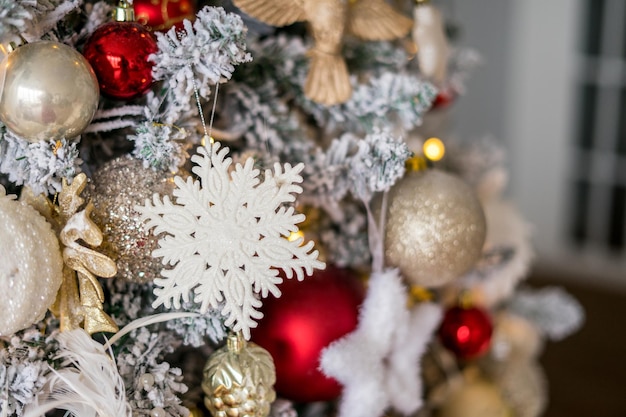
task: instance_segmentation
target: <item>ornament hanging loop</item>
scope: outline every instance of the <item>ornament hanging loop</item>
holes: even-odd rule
[[[236,353],[240,353],[246,346],[246,342],[240,331],[235,333],[230,333],[227,338],[227,347],[230,352]]]

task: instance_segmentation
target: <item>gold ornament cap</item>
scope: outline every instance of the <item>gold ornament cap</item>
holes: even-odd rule
[[[273,386],[276,379],[274,362],[269,352],[255,344],[246,342],[240,333],[229,335],[225,346],[213,353],[204,367],[203,374],[202,388],[206,396],[204,402],[213,417],[227,417],[231,416],[246,417],[265,417],[269,415],[271,403],[275,400],[276,396]]]
[[[128,4],[128,2],[124,0],[120,0],[113,13],[113,17],[114,21],[119,22],[134,22],[135,20],[134,10],[132,6]]]

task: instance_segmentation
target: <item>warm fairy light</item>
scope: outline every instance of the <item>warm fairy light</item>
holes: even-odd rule
[[[299,230],[295,232],[291,232],[289,236],[288,235],[288,239],[290,242],[295,241],[300,238],[304,238],[304,233],[301,231]]]
[[[435,137],[431,137],[424,142],[423,147],[423,153],[429,160],[434,161],[438,161],[442,159],[445,153],[445,147],[443,143],[440,139]]]
[[[433,293],[424,287],[414,285],[410,287],[410,295],[417,301],[431,301],[434,297],[433,298]]]
[[[207,142],[207,138],[209,143],[209,144],[213,144],[215,141],[215,139],[214,138],[207,135],[204,135],[201,139],[201,144],[202,146],[206,146]]]
[[[431,291],[424,287],[416,285],[411,285],[409,291],[407,302],[407,307],[411,308],[420,303],[434,300],[434,295]]]

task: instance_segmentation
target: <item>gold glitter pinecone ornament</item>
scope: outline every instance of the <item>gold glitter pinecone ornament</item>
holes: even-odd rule
[[[175,187],[173,179],[175,175],[169,172],[158,171],[144,167],[141,161],[126,155],[107,162],[96,172],[88,189],[89,197],[94,206],[93,218],[103,231],[104,239],[100,251],[114,260],[119,268],[116,277],[136,283],[147,283],[160,276],[162,266],[159,260],[151,256],[152,251],[157,248],[158,237],[148,232],[134,207],[139,204],[144,204],[146,198],[152,198],[154,193],[171,197]]]
[[[214,417],[266,417],[270,411],[270,407],[276,396],[273,386],[275,382],[275,368],[271,355],[264,349],[253,343],[247,343],[240,334],[230,334],[227,340],[227,345],[215,352],[209,359],[204,367],[202,387],[206,395],[204,400],[206,406]]]
[[[486,222],[482,206],[472,189],[460,179],[450,174],[434,169],[409,172],[390,190],[385,237],[385,256],[387,264],[400,268],[403,275],[411,284],[427,287],[438,287],[450,282],[468,272],[480,258],[486,235]]]

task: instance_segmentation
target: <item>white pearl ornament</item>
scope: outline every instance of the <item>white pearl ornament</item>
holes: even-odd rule
[[[54,301],[62,280],[63,263],[58,240],[50,224],[33,208],[25,203],[16,201],[5,195],[4,189],[0,186],[0,287],[4,293],[0,300],[0,336],[7,336],[25,328],[42,319],[48,308]]]

